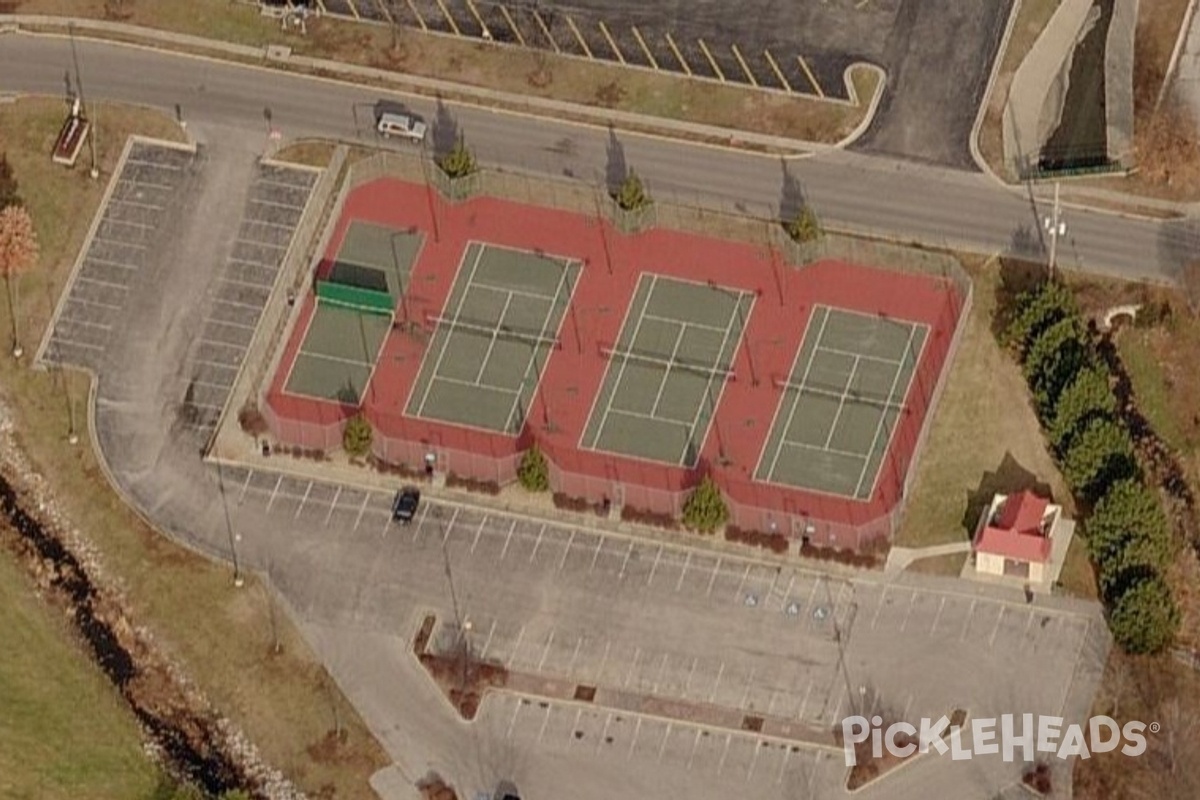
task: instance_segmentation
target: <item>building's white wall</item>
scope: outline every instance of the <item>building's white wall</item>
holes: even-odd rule
[[[1005,559],[1000,555],[981,552],[976,552],[976,571],[990,575],[1003,576]]]

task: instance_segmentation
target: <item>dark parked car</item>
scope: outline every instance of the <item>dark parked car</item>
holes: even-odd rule
[[[392,516],[394,520],[403,524],[409,524],[415,516],[419,507],[420,499],[420,491],[414,487],[405,487],[396,493],[392,506]]]

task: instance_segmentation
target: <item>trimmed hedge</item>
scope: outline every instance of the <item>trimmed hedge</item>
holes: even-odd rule
[[[493,480],[482,480],[449,472],[446,476],[446,487],[451,488],[463,489],[472,492],[494,496],[499,494],[501,490],[499,483]]]

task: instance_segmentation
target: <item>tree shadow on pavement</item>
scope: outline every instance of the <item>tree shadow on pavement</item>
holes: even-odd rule
[[[445,158],[455,147],[461,134],[459,124],[446,105],[443,99],[438,97],[436,107],[435,116],[432,126],[432,139],[434,155],[437,159]]]
[[[618,138],[612,125],[610,123],[606,156],[605,185],[609,196],[616,196],[629,174],[629,168],[626,158],[623,145]]]
[[[781,185],[778,212],[779,220],[784,223],[796,219],[808,203],[803,187],[798,177],[791,172],[787,161],[781,159]]]

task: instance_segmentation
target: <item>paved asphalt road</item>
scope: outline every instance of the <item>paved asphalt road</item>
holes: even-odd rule
[[[789,167],[828,226],[938,244],[946,243],[988,253],[1013,252],[1036,256],[1042,249],[1040,220],[1046,213],[1018,191],[1002,188],[982,175],[836,151],[793,162]],[[371,106],[387,93],[378,90],[107,43],[78,42],[86,95],[173,109],[179,104],[185,119],[267,133],[267,116],[286,138],[315,135],[371,138]],[[626,157],[659,196],[767,214],[779,205],[783,167],[778,159],[631,134],[620,134]],[[1134,220],[1100,212],[1071,209],[1066,213],[1067,237],[1060,245],[1059,260],[1065,267],[1133,278],[1169,280],[1200,238],[1200,223]],[[604,173],[607,130],[463,106],[449,108],[482,161],[537,173],[571,174],[589,180]],[[73,59],[66,38],[0,35],[0,92],[26,91],[60,94]],[[416,110],[433,118],[433,103],[416,98],[407,101]]]

